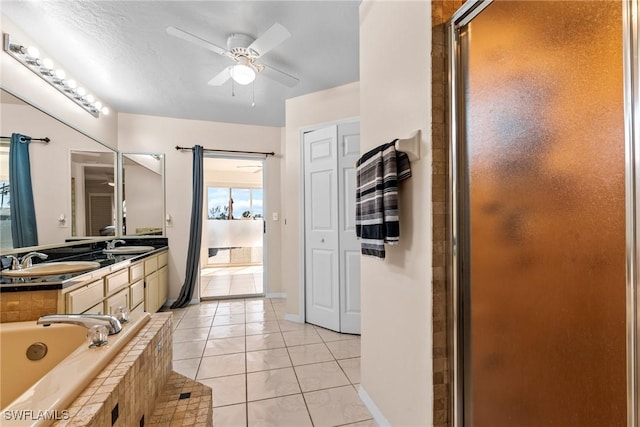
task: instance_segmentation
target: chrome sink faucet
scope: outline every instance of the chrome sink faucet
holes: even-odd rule
[[[34,257],[38,257],[38,258],[43,260],[48,258],[48,255],[38,252],[30,252],[22,257],[21,262],[21,268],[28,268],[32,266],[32,258]]]
[[[37,257],[40,259],[47,259],[48,255],[38,252],[30,252],[25,255],[20,259],[13,255],[6,255],[11,260],[11,264],[10,269],[13,270],[19,270],[27,268],[32,267],[32,258]]]
[[[119,243],[124,245],[125,243],[126,245],[126,241],[119,239],[115,239],[117,240],[108,241],[106,247],[107,250],[111,250],[115,249],[116,244]]]

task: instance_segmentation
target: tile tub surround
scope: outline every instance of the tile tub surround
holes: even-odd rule
[[[58,306],[58,291],[54,290],[43,290],[39,291],[31,291],[4,293],[0,293],[0,323],[28,321],[35,320],[44,315],[56,313]]]
[[[53,426],[106,426],[127,427],[141,425],[141,419],[150,420],[160,395],[171,374],[172,344],[172,317],[170,313],[156,313],[138,333],[71,404],[67,410],[70,418],[56,422]]]
[[[231,300],[209,301],[174,311],[174,339],[173,366],[175,371],[211,387],[213,391],[213,422],[215,427],[292,426],[299,427],[344,426],[375,427],[376,423],[358,396],[360,377],[360,336],[341,334],[308,324],[295,323],[284,320],[285,299],[248,298]]]

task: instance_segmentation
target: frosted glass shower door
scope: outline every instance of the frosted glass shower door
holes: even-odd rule
[[[621,2],[614,1],[577,2],[563,1],[495,1],[479,13],[460,33],[462,68],[461,89],[462,109],[460,161],[461,292],[463,304],[464,425],[476,427],[626,426],[625,159]]]

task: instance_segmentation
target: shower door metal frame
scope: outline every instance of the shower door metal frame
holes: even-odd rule
[[[469,237],[469,222],[462,214],[468,205],[463,172],[467,166],[460,146],[465,137],[464,120],[463,77],[462,71],[468,68],[462,53],[465,40],[461,35],[465,27],[494,0],[468,0],[453,16],[448,27],[448,58],[449,109],[448,114],[450,138],[449,163],[449,222],[448,273],[451,283],[449,346],[450,351],[452,395],[451,406],[452,426],[461,427],[465,425],[465,417],[470,409],[470,399],[464,395],[465,385],[469,386],[464,357],[464,343],[468,341],[468,320],[463,309],[471,302],[468,292],[464,285],[467,273],[462,262],[469,257],[468,244],[460,244]],[[627,427],[638,427],[638,405],[639,388],[638,370],[640,350],[638,346],[638,271],[640,260],[639,240],[637,226],[640,222],[640,139],[640,45],[638,22],[640,18],[640,0],[622,0],[623,36],[624,122],[625,132],[626,264],[626,291],[627,383]]]

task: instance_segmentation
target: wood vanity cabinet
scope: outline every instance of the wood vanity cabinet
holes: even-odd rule
[[[135,313],[145,311],[154,313],[164,304],[168,295],[168,252],[166,250],[112,272],[107,267],[104,276],[98,279],[94,276],[90,281],[62,290],[64,305],[63,313],[84,314],[112,314],[121,306],[127,307],[131,313]]]
[[[167,298],[168,291],[167,287],[168,283],[167,277],[168,269],[167,265],[168,261],[168,253],[165,252],[149,258],[144,261],[145,281],[145,311],[150,312],[155,312],[163,305]]]

